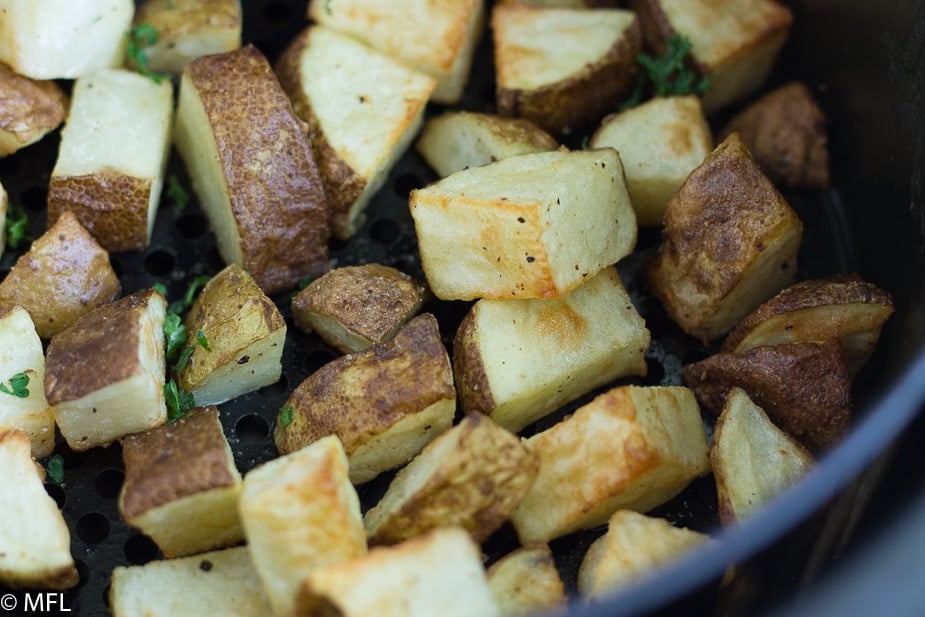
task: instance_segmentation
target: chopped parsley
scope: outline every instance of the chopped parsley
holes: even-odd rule
[[[17,204],[10,204],[6,215],[5,222],[7,241],[8,246],[14,250],[19,248],[23,243],[32,241],[32,239],[29,233],[29,220],[23,208]]]
[[[187,342],[188,337],[187,330],[180,317],[177,313],[172,312],[168,312],[165,319],[164,326],[164,333],[166,341],[166,348],[165,355],[168,363],[174,363],[179,357],[184,346]]]
[[[172,174],[167,178],[167,195],[173,203],[176,208],[181,211],[185,209],[189,202],[190,197],[188,192],[181,184],[176,175]]]
[[[165,383],[163,388],[167,410],[167,423],[172,423],[191,414],[187,413],[196,406],[194,396],[190,393],[178,387],[176,380],[172,379]]]
[[[641,68],[631,95],[620,106],[621,111],[641,104],[647,89],[651,89],[654,96],[679,96],[689,94],[703,94],[710,88],[709,79],[705,76],[700,76],[694,71],[684,66],[685,60],[692,48],[692,43],[686,38],[676,35],[667,40],[665,53],[660,57],[654,57],[644,53],[637,54],[637,61]]]
[[[160,73],[152,72],[148,65],[147,49],[157,43],[158,39],[158,33],[155,27],[147,23],[143,23],[133,26],[128,34],[128,41],[127,54],[134,63],[139,73],[150,78],[156,83],[160,83],[162,79],[170,76]]]
[[[30,393],[27,387],[31,378],[26,374],[21,372],[14,375],[8,380],[9,386],[5,383],[0,383],[0,392],[20,398],[27,398],[30,394]]]
[[[211,277],[207,275],[199,275],[189,285],[184,295],[183,299],[172,303],[169,308],[170,312],[178,314],[182,313],[191,307],[193,303],[198,290],[211,280]]]
[[[294,412],[294,408],[290,405],[286,405],[280,409],[279,416],[279,421],[280,425],[284,428],[288,427],[292,421]]]
[[[197,340],[198,344],[206,350],[211,351],[206,334],[201,330],[197,330]]]
[[[56,484],[62,484],[64,477],[64,463],[62,457],[56,453],[47,460],[46,468],[47,476]]]
[[[162,283],[160,282],[156,282],[152,287],[162,295],[166,298],[167,294],[167,290],[166,286]]]
[[[190,345],[183,348],[178,357],[174,370],[178,373],[183,371],[186,367],[194,351],[194,347]]]

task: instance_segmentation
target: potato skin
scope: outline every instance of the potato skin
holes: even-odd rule
[[[7,64],[0,62],[0,158],[37,141],[60,125],[66,116],[68,105],[68,98],[54,81],[33,80],[15,73]]]

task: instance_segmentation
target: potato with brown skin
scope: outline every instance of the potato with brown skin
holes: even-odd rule
[[[555,564],[551,550],[547,544],[531,544],[512,551],[493,564],[486,572],[488,585],[503,617],[513,617],[561,608],[565,601],[564,586]]]
[[[62,123],[67,113],[69,99],[54,81],[34,80],[17,74],[7,65],[0,61],[0,157],[6,156],[39,140]]]
[[[734,387],[740,387],[779,427],[799,440],[812,452],[819,453],[835,444],[847,430],[851,409],[850,374],[837,340],[823,342],[795,343],[756,347],[743,353],[719,353],[684,368],[683,378],[705,408],[717,416],[722,410],[728,393]]]
[[[640,24],[632,12],[618,9],[575,9],[532,7],[514,4],[499,4],[494,6],[491,17],[497,78],[497,107],[500,115],[527,118],[555,136],[567,135],[598,119],[616,106],[632,86],[638,69],[636,57],[641,48],[642,36]]]
[[[110,263],[108,254],[70,212],[65,212],[47,232],[33,242],[28,252],[22,255],[0,284],[0,310],[6,310],[18,305],[29,311],[41,338],[48,339],[72,325],[81,317],[98,307],[117,299],[121,290],[121,285]]]

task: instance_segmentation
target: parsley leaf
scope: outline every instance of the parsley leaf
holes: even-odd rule
[[[208,351],[211,351],[206,334],[201,330],[197,330],[197,340],[199,345]]]
[[[178,373],[183,371],[187,365],[194,351],[194,347],[190,345],[183,348],[183,349],[180,353],[175,366],[175,371]]]
[[[31,378],[26,374],[21,372],[12,376],[9,380],[10,387],[7,387],[6,383],[0,383],[0,392],[21,398],[27,398],[30,394],[30,393],[27,387]]]
[[[166,298],[167,294],[167,290],[166,286],[162,283],[160,282],[156,282],[152,287],[162,295]]]
[[[49,478],[56,484],[62,484],[64,477],[64,465],[62,457],[56,453],[48,459],[46,466],[46,471]]]
[[[294,410],[293,406],[286,405],[280,409],[279,416],[279,424],[284,428],[288,427],[291,423],[293,418]]]
[[[29,220],[23,208],[17,204],[10,204],[6,215],[5,222],[7,241],[8,246],[14,250],[19,248],[22,243],[27,242],[31,242],[32,238],[29,234]]]
[[[165,356],[168,363],[174,362],[180,353],[188,338],[187,330],[179,315],[173,312],[168,312],[165,319],[164,326],[164,331],[166,342]]]
[[[169,311],[173,313],[179,314],[190,308],[193,303],[198,290],[211,280],[211,277],[207,275],[199,275],[190,284],[182,300],[170,304]]]
[[[185,209],[189,202],[189,194],[185,188],[181,185],[179,180],[176,175],[172,174],[168,177],[167,184],[167,194],[177,209],[181,211]]]
[[[158,33],[155,27],[147,23],[143,23],[133,26],[128,34],[128,41],[127,54],[134,63],[139,73],[150,78],[157,83],[169,76],[165,74],[152,72],[148,66],[147,48],[156,44],[158,40]]]
[[[182,418],[190,415],[188,411],[196,406],[193,394],[179,388],[175,380],[171,379],[163,388],[168,415],[167,419],[167,423],[172,423]]]
[[[677,96],[689,94],[702,94],[709,89],[709,81],[706,76],[698,77],[696,72],[685,67],[685,60],[692,48],[692,43],[686,38],[676,35],[667,40],[665,52],[661,57],[654,57],[644,53],[637,54],[637,61],[642,69],[637,77],[637,81],[631,94],[620,106],[621,111],[640,104],[648,85],[655,96]]]

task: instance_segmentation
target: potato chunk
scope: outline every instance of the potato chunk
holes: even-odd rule
[[[412,459],[418,452],[452,424],[456,406],[456,397],[450,364],[435,318],[425,313],[406,324],[391,341],[332,361],[310,376],[292,393],[284,408],[289,408],[290,418],[277,423],[274,438],[278,450],[285,454],[306,446],[327,435],[335,434],[339,437],[350,460],[350,479],[355,483],[365,482]]]
[[[492,11],[498,111],[500,115],[527,118],[554,135],[566,135],[598,119],[616,106],[632,86],[638,69],[636,57],[641,48],[642,34],[639,22],[633,12],[620,9],[580,9],[533,7],[515,4],[497,4]]]
[[[646,271],[649,286],[671,317],[687,333],[706,343],[722,336],[753,309],[788,285],[794,277],[803,227],[801,221],[784,198],[758,168],[738,134],[731,134],[688,177],[671,199],[666,210],[664,235],[656,256]]]
[[[592,151],[557,151],[520,155],[477,168],[461,171],[411,194],[410,207],[415,224],[423,269],[431,288],[438,298],[468,300],[476,298],[503,299],[556,298],[579,286],[584,280],[629,254],[635,246],[637,231],[636,220],[624,182],[622,167],[618,153],[610,148]]]
[[[48,220],[51,225],[66,210],[71,210],[103,247],[110,251],[142,250],[149,245],[159,201],[169,148],[173,109],[173,93],[171,83],[165,80],[158,83],[140,74],[120,69],[107,69],[84,76],[75,82],[70,113],[62,134],[61,145],[49,185],[48,202]]]
[[[671,499],[694,479],[710,471],[706,437],[695,396],[688,388],[623,386],[612,389],[596,398],[556,425],[526,440],[526,448],[540,458],[540,469],[532,488],[510,517],[522,543],[544,542],[581,529],[589,529],[602,524],[617,510],[623,508],[645,512]]]
[[[555,565],[549,546],[545,544],[535,544],[520,548],[506,555],[490,567],[486,573],[489,587],[503,617],[514,617],[561,608],[565,602],[564,586]]]
[[[273,301],[267,297],[248,273],[236,264],[231,264],[213,277],[202,290],[187,315],[186,324],[193,350],[188,362],[178,376],[178,385],[192,394],[198,405],[219,404],[278,381],[282,370],[281,360],[287,329],[285,321]],[[197,340],[199,331],[203,333],[208,348]]]
[[[392,0],[386,4],[378,0],[311,0],[308,4],[308,17],[322,25],[349,35],[421,72],[436,78],[437,83],[431,97],[436,103],[456,104],[462,96],[469,73],[473,55],[484,26],[484,0],[434,0],[424,3],[414,0]]]
[[[24,432],[30,439],[32,456],[37,459],[49,456],[54,448],[55,435],[53,410],[48,404],[44,391],[45,357],[41,341],[27,311],[20,307],[13,307],[0,315],[0,379],[7,391],[0,391],[0,431],[18,429]],[[28,379],[21,389],[14,388],[10,380],[19,375]]]
[[[186,556],[235,544],[244,538],[238,513],[238,503],[242,482],[220,422],[218,410],[215,406],[199,409],[171,424],[126,437],[123,441],[123,457],[126,477],[119,496],[119,511],[128,524],[139,529],[152,538],[167,558]]]
[[[537,471],[537,462],[534,456],[525,450],[517,437],[480,414],[468,414],[458,425],[433,441],[406,467],[399,472],[378,504],[366,513],[364,523],[371,544],[395,544],[435,528],[458,525],[469,531],[477,542],[482,542],[507,520],[510,514],[530,488]]]
[[[710,455],[717,487],[720,519],[726,525],[734,524],[755,512],[810,470],[815,462],[812,455],[796,440],[773,424],[765,412],[750,399],[744,390],[734,386],[727,396],[723,410],[715,425]]]
[[[6,156],[41,139],[48,133],[54,130],[63,122],[68,110],[68,98],[55,82],[47,80],[34,80],[17,74],[7,65],[0,61],[0,157]],[[0,242],[0,254],[2,254],[2,242]]]
[[[252,45],[239,50],[201,57],[185,68],[181,81],[174,140],[189,172],[194,189],[216,235],[217,248],[226,263],[237,263],[250,273],[268,295],[294,286],[306,276],[317,276],[329,269],[326,246],[329,238],[328,210],[322,182],[304,129],[264,56]]]
[[[104,305],[87,314],[66,330],[53,337],[48,347],[46,363],[45,390],[48,401],[55,409],[56,422],[71,449],[78,451],[109,444],[124,436],[164,424],[167,415],[164,394],[165,368],[163,327],[166,310],[166,299],[159,293],[150,289],[132,294],[112,303]]]
[[[626,176],[626,183],[639,225],[658,226],[662,224],[668,201],[694,168],[700,165],[713,149],[712,135],[703,114],[699,97],[689,96],[657,97],[631,109],[605,117],[588,144],[593,148],[612,147],[619,152]]]
[[[308,332],[314,331],[328,344],[345,353],[361,351],[390,340],[404,324],[418,313],[425,299],[427,287],[399,270],[378,264],[335,268],[312,282],[292,300],[292,311],[296,326]]]
[[[650,334],[623,287],[615,268],[608,267],[562,298],[548,300],[480,300],[470,310],[456,333],[453,364],[458,391],[464,411],[480,411],[503,427],[516,432],[569,402],[621,376],[645,374],[647,369],[644,354],[650,343]]]
[[[40,338],[48,339],[72,325],[80,318],[100,306],[115,300],[120,295],[121,285],[110,263],[108,254],[79,222],[70,211],[64,213],[50,229],[32,243],[30,249],[18,259],[14,266],[0,284],[0,310],[8,310],[16,305],[29,311]]]
[[[43,476],[31,456],[30,438],[21,431],[0,429],[0,466],[3,470],[4,480],[0,485],[0,509],[3,513],[3,523],[0,527],[0,584],[14,587],[65,589],[78,584],[78,574],[70,550],[70,535],[61,512],[42,484]]]
[[[348,36],[323,27],[310,27],[297,36],[277,62],[275,68],[284,89],[292,100],[295,111],[308,125],[313,147],[319,158],[319,165],[331,213],[332,232],[344,240],[355,233],[364,220],[364,211],[372,196],[381,188],[391,169],[407,149],[421,125],[426,104],[437,82],[428,75],[412,69]]]

